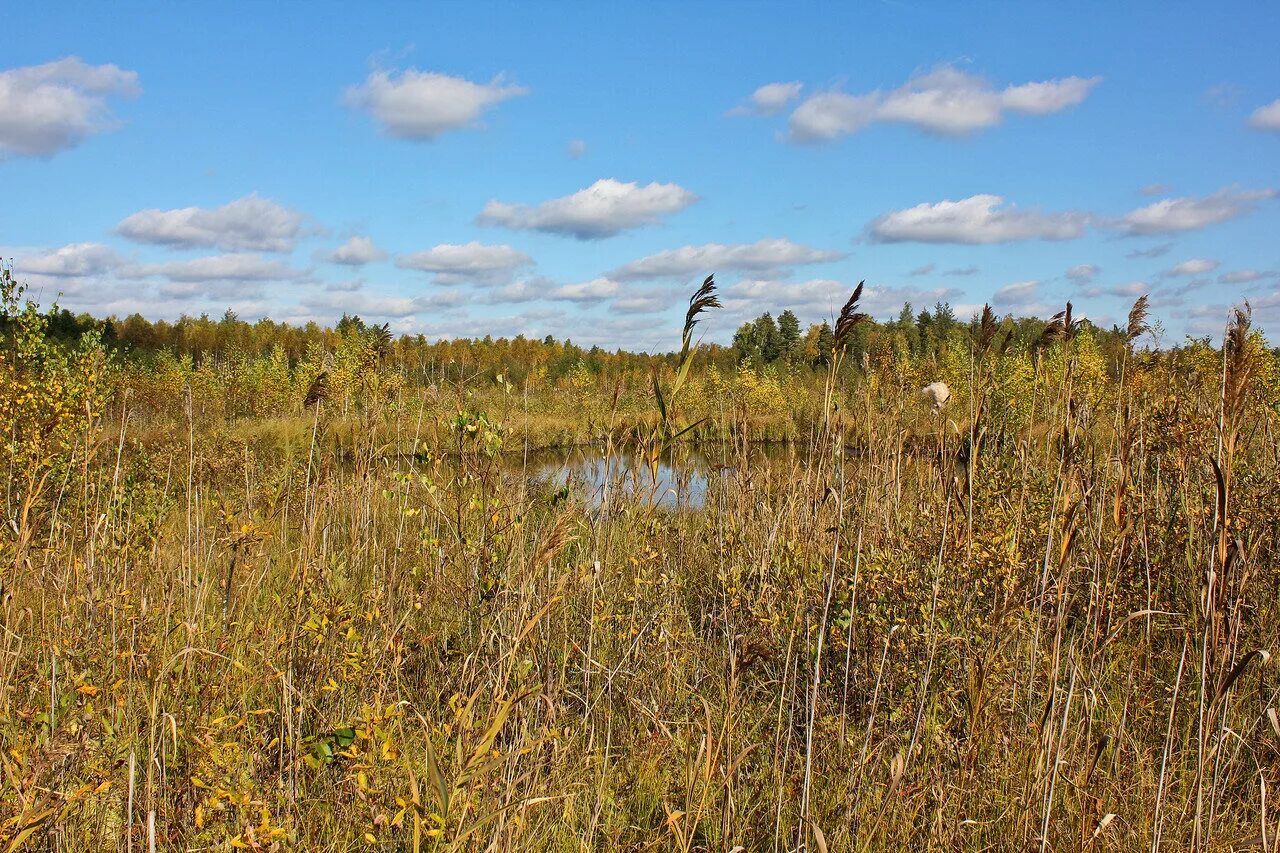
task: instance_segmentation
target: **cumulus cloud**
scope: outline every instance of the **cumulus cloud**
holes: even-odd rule
[[[1243,284],[1280,276],[1280,272],[1272,271],[1263,271],[1248,269],[1224,273],[1218,277],[1218,282],[1226,284]]]
[[[1249,119],[1250,126],[1259,129],[1280,131],[1280,97],[1269,104],[1259,107],[1252,112]]]
[[[1220,264],[1217,260],[1197,258],[1180,262],[1164,272],[1165,277],[1182,277],[1198,275],[1202,275],[1217,269]]]
[[[129,276],[139,278],[162,277],[172,282],[249,281],[296,281],[304,277],[306,273],[278,260],[265,258],[256,253],[235,253],[139,266],[129,271]]]
[[[465,244],[440,244],[428,250],[396,256],[396,266],[431,273],[436,284],[449,285],[469,283],[484,285],[495,285],[509,282],[515,271],[534,262],[529,255],[508,245],[488,245],[473,241]]]
[[[604,277],[600,277],[587,282],[563,285],[554,289],[548,294],[548,298],[584,303],[593,303],[600,302],[618,295],[622,289],[618,282]]]
[[[789,137],[792,141],[805,142],[826,141],[855,133],[875,121],[880,103],[879,95],[865,95],[857,96],[838,91],[815,93],[801,103],[789,118]]]
[[[624,314],[646,314],[655,313],[668,309],[679,301],[669,293],[657,290],[651,290],[640,292],[630,292],[613,299],[609,307],[612,312]]]
[[[452,311],[467,303],[467,295],[458,289],[436,291],[430,294],[409,297],[361,292],[357,292],[340,296],[317,294],[304,299],[302,304],[309,309],[322,315],[335,315],[339,313],[355,313],[365,317],[394,320],[408,318],[420,313],[429,312]]]
[[[489,304],[501,304],[522,303],[545,299],[556,288],[556,283],[548,278],[539,276],[527,279],[523,279],[504,285],[486,289],[479,301]]]
[[[1001,288],[993,294],[992,301],[999,307],[1017,310],[1026,310],[1040,307],[1040,294],[1041,282],[1037,280],[1026,280],[1012,283]]]
[[[387,255],[384,251],[377,247],[369,237],[357,235],[332,251],[321,253],[319,258],[336,264],[350,266],[360,266],[385,259]]]
[[[216,208],[191,207],[167,210],[147,209],[128,216],[115,226],[115,233],[135,241],[179,248],[215,248],[226,251],[254,251],[287,252],[292,251],[298,239],[307,233],[304,215],[254,193]]]
[[[630,262],[612,273],[618,280],[646,279],[687,276],[691,274],[704,275],[720,270],[731,270],[753,272],[779,271],[787,267],[833,261],[845,257],[844,253],[822,250],[798,244],[783,238],[766,238],[753,243],[728,245],[713,243],[667,250]]]
[[[963,135],[999,124],[1006,114],[1046,115],[1064,110],[1082,103],[1102,78],[1068,77],[997,88],[983,78],[949,66],[943,66],[930,72],[914,75],[901,87],[886,92],[878,91],[856,96],[836,90],[816,93],[802,102],[789,117],[790,139],[800,142],[826,141],[854,133],[873,123],[882,122],[904,123],[940,135]]]
[[[746,279],[725,288],[721,296],[729,326],[736,325],[765,311],[791,310],[807,320],[829,319],[836,316],[854,288],[854,284],[834,279],[821,278],[795,282],[766,279]],[[951,301],[962,295],[961,291],[948,288],[893,287],[869,284],[864,289],[861,304],[863,310],[875,316],[883,317],[895,314],[905,302],[931,305],[940,301]]]
[[[117,268],[123,263],[121,258],[110,248],[101,244],[88,242],[67,245],[54,249],[47,249],[21,254],[14,260],[14,272],[26,276],[46,276],[60,278],[72,278],[101,276]]]
[[[107,98],[113,96],[135,97],[140,91],[137,74],[110,64],[88,65],[77,57],[68,57],[48,63],[0,71],[0,160],[7,155],[47,157],[75,146],[91,135],[115,128],[118,124],[107,104]]]
[[[1068,269],[1066,273],[1067,277],[1078,284],[1082,284],[1090,282],[1099,274],[1100,268],[1094,264],[1079,264]]]
[[[445,74],[408,69],[399,73],[378,70],[372,71],[364,82],[346,89],[344,99],[347,105],[364,110],[371,114],[384,133],[394,137],[413,140],[433,140],[445,132],[476,125],[485,111],[504,101],[528,93],[526,88],[505,83],[500,76],[485,84]]]
[[[759,87],[752,93],[747,103],[736,107],[728,111],[727,115],[734,116],[755,114],[760,115],[774,115],[782,111],[788,103],[798,98],[803,87],[803,83],[799,81],[769,83]]]
[[[476,219],[480,225],[497,225],[519,230],[532,230],[575,237],[584,240],[609,237],[626,230],[656,223],[666,216],[685,209],[699,200],[695,194],[674,183],[661,184],[654,182],[644,186],[610,178],[598,180],[591,186],[570,195],[553,199],[534,205],[507,203],[491,199]]]
[[[1135,299],[1150,292],[1151,288],[1150,284],[1144,281],[1133,281],[1111,286],[1103,289],[1101,294],[1123,298]]]
[[[1122,217],[1116,225],[1123,233],[1134,235],[1167,234],[1195,230],[1242,216],[1256,210],[1258,202],[1278,197],[1275,189],[1253,190],[1242,190],[1235,188],[1225,188],[1208,196],[1165,199],[1133,211]]]
[[[1087,214],[1076,212],[1047,213],[1005,205],[1002,196],[983,194],[955,201],[947,200],[933,204],[923,203],[911,208],[891,212],[874,219],[867,228],[871,236],[877,242],[908,242],[985,244],[1032,240],[1066,240],[1080,237],[1091,220]]]

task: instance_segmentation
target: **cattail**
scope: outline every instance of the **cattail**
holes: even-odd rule
[[[936,381],[924,386],[921,390],[921,394],[925,399],[931,403],[935,411],[940,410],[947,402],[951,395],[950,389],[944,381]]]

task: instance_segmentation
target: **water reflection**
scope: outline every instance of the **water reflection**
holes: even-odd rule
[[[698,509],[706,505],[709,487],[716,480],[732,474],[741,459],[729,445],[690,446],[681,447],[663,456],[657,468],[656,477],[647,464],[632,453],[616,450],[608,457],[601,448],[575,448],[531,453],[525,465],[529,477],[557,488],[567,486],[581,495],[595,508],[606,507],[614,500],[637,497],[669,509]],[[786,458],[791,454],[787,447],[762,445],[752,448],[748,457],[753,461]]]

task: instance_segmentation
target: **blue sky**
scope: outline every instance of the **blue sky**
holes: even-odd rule
[[[333,323],[344,311],[427,336],[549,334],[604,346],[672,348],[690,285],[715,271],[727,308],[706,323],[709,337],[725,341],[744,318],[792,307],[805,323],[827,318],[861,278],[877,317],[946,299],[964,316],[988,301],[1001,312],[1050,314],[1069,298],[1084,315],[1110,324],[1147,292],[1171,342],[1222,328],[1228,304],[1249,298],[1263,327],[1280,324],[1280,5],[876,3],[857,4],[676,3],[616,4],[4,4],[8,36],[0,70],[0,250],[41,296],[76,310],[167,318],[233,308],[242,316]]]

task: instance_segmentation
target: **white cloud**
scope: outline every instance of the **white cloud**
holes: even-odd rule
[[[590,186],[571,195],[546,201],[536,205],[515,204],[490,200],[476,219],[481,225],[498,225],[521,230],[533,230],[570,236],[586,240],[612,236],[624,230],[657,223],[665,216],[685,209],[699,199],[695,194],[673,183],[663,184],[654,182],[644,186],[611,178],[598,180]]]
[[[600,277],[587,282],[563,285],[551,291],[548,296],[553,299],[586,303],[600,302],[618,295],[621,291],[621,285],[615,281],[604,277]]]
[[[1184,261],[1177,264],[1165,271],[1164,276],[1177,277],[1200,275],[1213,271],[1220,265],[1217,260],[1198,258]]]
[[[408,69],[397,74],[381,70],[374,70],[362,84],[349,87],[344,94],[344,100],[350,106],[368,111],[389,136],[414,140],[432,140],[446,132],[475,125],[484,111],[510,98],[526,94],[528,89],[517,85],[508,85],[499,77],[486,84],[478,84],[462,78],[438,73]]]
[[[1008,86],[999,91],[984,79],[947,65],[930,72],[914,75],[902,86],[891,91],[852,95],[836,90],[816,93],[802,102],[789,118],[790,138],[802,142],[825,141],[854,133],[875,122],[900,122],[942,135],[961,135],[999,124],[1007,113],[1046,115],[1064,110],[1082,103],[1102,78],[1070,77]]]
[[[1168,192],[1170,188],[1169,185],[1161,183],[1152,183],[1143,186],[1139,190],[1140,195],[1149,196],[1162,195]]]
[[[156,293],[159,298],[189,300],[200,298],[212,298],[223,299],[231,297],[248,297],[260,295],[262,282],[255,280],[230,279],[224,280],[175,281],[160,284],[156,289]]]
[[[877,95],[856,96],[837,91],[815,93],[803,101],[791,115],[789,121],[790,138],[794,141],[809,142],[830,140],[856,132],[875,121],[881,98]]]
[[[731,270],[755,272],[778,271],[793,265],[804,265],[838,260],[845,257],[844,253],[822,250],[798,244],[783,238],[766,238],[753,243],[728,245],[714,243],[667,250],[633,261],[616,270],[612,275],[620,280],[680,277],[692,274],[703,275],[722,270]]]
[[[1260,129],[1280,131],[1280,97],[1269,104],[1259,107],[1252,112],[1249,119],[1250,126]]]
[[[852,293],[855,285],[835,279],[814,279],[798,282],[784,282],[775,280],[747,279],[725,288],[722,294],[725,310],[725,326],[735,326],[766,311],[793,310],[806,323],[834,317]],[[863,311],[878,317],[894,316],[905,302],[932,305],[938,302],[948,302],[962,296],[961,291],[947,288],[892,287],[868,284],[864,290],[860,304]]]
[[[342,292],[346,293],[359,291],[364,288],[364,281],[360,279],[351,279],[324,283],[324,290],[331,292]]]
[[[255,253],[235,253],[140,266],[129,271],[130,276],[138,278],[163,277],[172,282],[248,281],[295,281],[301,279],[306,273],[278,260],[265,258]]]
[[[435,283],[449,285],[469,282],[484,285],[504,284],[510,280],[515,270],[534,263],[529,255],[508,245],[488,245],[474,241],[464,244],[441,244],[425,251],[397,256],[395,263],[398,267],[432,273]]]
[[[1141,296],[1150,292],[1151,288],[1147,282],[1143,281],[1134,281],[1116,285],[1106,289],[1106,294],[1112,296],[1130,298],[1136,298]]]
[[[913,277],[925,276],[931,273],[936,269],[936,265],[933,263],[928,263],[910,270],[909,275]]]
[[[532,278],[519,280],[502,286],[488,288],[482,296],[481,301],[487,304],[506,304],[530,302],[547,298],[550,292],[555,289],[555,282],[540,276]]]
[[[232,251],[291,252],[298,239],[306,233],[304,215],[254,193],[216,208],[192,207],[168,210],[146,209],[128,216],[115,227],[115,233],[135,241],[184,248],[204,247]]]
[[[804,84],[799,81],[769,83],[759,87],[752,93],[747,104],[741,105],[730,110],[726,115],[735,116],[752,114],[765,115],[774,115],[782,111],[789,102],[799,97]]]
[[[957,277],[969,276],[974,275],[980,272],[980,268],[975,265],[969,265],[964,267],[949,269],[943,273],[944,276]]]
[[[410,318],[419,313],[456,310],[467,302],[467,295],[459,289],[437,291],[425,296],[407,297],[360,292],[345,294],[340,296],[320,294],[304,299],[302,304],[312,311],[321,314],[355,313],[367,318],[394,319]]]
[[[1279,276],[1280,274],[1274,271],[1262,271],[1249,269],[1230,272],[1222,274],[1218,278],[1219,282],[1227,284],[1238,284],[1249,283]]]
[[[1071,75],[1071,77],[1007,87],[1001,94],[1001,103],[1006,110],[1031,115],[1047,115],[1077,106],[1085,100],[1094,86],[1101,82],[1101,77],[1083,78]]]
[[[1173,247],[1173,243],[1161,243],[1146,249],[1137,249],[1125,254],[1128,259],[1149,258],[1155,258],[1160,257],[1168,253]]]
[[[1066,273],[1067,277],[1078,284],[1083,284],[1091,281],[1100,273],[1100,268],[1094,264],[1079,264],[1068,269]]]
[[[1012,283],[1001,288],[993,295],[992,301],[1001,307],[1022,308],[1036,304],[1039,300],[1041,283],[1037,280],[1026,280]]]
[[[786,282],[769,279],[745,279],[725,288],[722,295],[726,310],[732,313],[755,313],[784,306],[795,306],[793,310],[814,309],[828,313],[841,307],[852,291],[852,287],[842,281],[831,279],[814,279],[798,282]],[[864,290],[864,299],[868,294]]]
[[[120,266],[123,260],[109,247],[96,243],[77,243],[54,249],[41,250],[20,255],[14,261],[14,272],[20,274],[64,278],[100,276]]]
[[[1066,240],[1080,237],[1091,220],[1087,214],[1076,212],[1046,213],[1004,205],[1004,199],[998,195],[983,194],[955,201],[947,200],[933,204],[923,203],[911,208],[891,212],[874,219],[869,226],[870,235],[878,242],[908,242],[987,244],[1038,239],[1049,240]]]
[[[319,254],[321,259],[337,264],[348,266],[361,266],[373,262],[380,261],[386,258],[386,252],[377,247],[369,237],[357,235],[352,237],[345,243],[331,251]]]
[[[576,160],[581,158],[587,152],[588,146],[584,140],[580,139],[574,139],[569,142],[567,149],[568,156],[572,159]]]
[[[647,314],[660,312],[679,304],[679,299],[668,292],[655,290],[645,292],[631,293],[615,298],[610,304],[610,310],[617,313],[626,314]]]
[[[116,128],[117,124],[105,101],[110,96],[136,96],[140,91],[137,74],[109,64],[91,66],[74,56],[47,63],[0,71],[0,160],[7,154],[46,157],[75,146],[91,135]]]
[[[1256,190],[1244,190],[1225,188],[1208,196],[1165,199],[1130,212],[1117,223],[1117,227],[1126,234],[1137,235],[1166,234],[1193,230],[1233,219],[1253,211],[1259,201],[1275,198],[1278,192],[1274,189]]]

